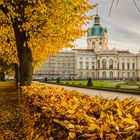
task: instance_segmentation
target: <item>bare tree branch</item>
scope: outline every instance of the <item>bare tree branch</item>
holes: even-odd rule
[[[119,3],[119,0],[117,0],[115,7],[117,7]]]
[[[111,5],[109,10],[109,14],[108,14],[110,16],[114,5],[114,2],[116,1],[116,5],[115,5],[116,8],[118,6],[120,0],[112,0]],[[139,4],[137,2],[139,2],[140,0],[133,0],[133,2],[138,12],[140,12],[140,7]],[[138,1],[136,2],[136,1]]]
[[[115,0],[112,0],[111,5],[109,12],[109,17],[111,14],[114,3]]]
[[[138,11],[139,13],[140,11],[140,7],[138,5],[135,0],[133,0],[134,4]],[[138,0],[138,1],[139,1],[140,0]]]

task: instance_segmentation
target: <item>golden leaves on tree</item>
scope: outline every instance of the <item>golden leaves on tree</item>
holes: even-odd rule
[[[43,61],[49,56],[59,51],[63,48],[67,47],[72,46],[71,42],[82,36],[86,32],[82,28],[88,20],[91,20],[91,16],[87,16],[86,14],[89,10],[93,8],[88,2],[87,0],[65,0],[67,1],[61,0],[48,0],[50,1],[42,0],[34,0],[18,1],[12,0],[10,1],[0,0],[0,43],[1,55],[4,61],[8,63],[18,63],[17,50],[16,41],[16,37],[13,29],[13,25],[16,20],[17,27],[20,32],[26,32],[27,39],[24,45],[28,45],[32,50],[33,62],[34,66]]]

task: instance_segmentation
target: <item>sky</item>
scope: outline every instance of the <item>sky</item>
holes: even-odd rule
[[[100,17],[100,21],[102,26],[107,28],[108,32],[108,46],[110,49],[113,48],[121,49],[125,50],[128,49],[132,52],[138,52],[140,49],[140,12],[138,12],[138,10],[135,6],[133,2],[133,0],[119,0],[119,3],[117,7],[116,8],[116,3],[114,3],[114,7],[112,9],[110,17],[109,14],[109,8],[110,10],[112,0],[89,0],[92,2],[96,4],[98,4],[98,13]],[[87,39],[86,35],[81,38],[75,41],[77,48],[83,48],[87,47],[87,44],[86,39]],[[90,11],[89,14],[95,14],[96,9],[95,11]],[[92,26],[94,22],[93,21],[87,26],[90,27]],[[138,5],[139,5],[140,8],[140,1],[138,0],[136,0]]]

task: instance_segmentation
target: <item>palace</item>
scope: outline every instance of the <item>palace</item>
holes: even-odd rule
[[[124,79],[136,80],[140,80],[140,51],[136,54],[131,53],[129,50],[125,50],[109,49],[108,46],[108,40],[107,29],[101,26],[100,22],[100,18],[97,13],[96,15],[94,25],[90,28],[89,29],[87,35],[87,48],[85,49],[74,49],[67,51],[62,51],[57,54],[50,56],[48,60],[42,65],[38,71],[34,73],[34,78],[58,78],[58,77],[62,79],[87,79],[89,76],[93,79],[116,79],[121,80],[119,79],[126,80]]]

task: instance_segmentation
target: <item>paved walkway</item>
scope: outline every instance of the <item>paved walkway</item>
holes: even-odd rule
[[[23,139],[24,135],[22,129],[22,120],[21,116],[19,112],[18,99],[17,93],[15,92],[6,92],[0,91],[0,140],[25,140]]]
[[[96,95],[101,96],[102,96],[112,99],[116,98],[118,95],[118,98],[122,100],[129,97],[134,97],[139,99],[140,101],[140,95],[136,95],[129,93],[131,94],[127,93],[128,94],[124,93],[114,92],[108,91],[96,90],[92,89],[88,89],[75,87],[64,86],[51,84],[47,84],[47,85],[59,87],[62,87],[68,90],[77,90],[81,93],[88,95],[92,97]]]

